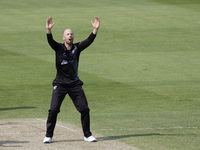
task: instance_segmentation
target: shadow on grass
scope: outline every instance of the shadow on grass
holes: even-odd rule
[[[33,109],[38,107],[26,106],[24,107],[9,107],[1,108],[0,106],[0,111],[14,110],[23,109]]]
[[[168,134],[152,133],[148,133],[146,134],[134,134],[124,135],[114,136],[100,137],[96,138],[98,143],[98,141],[106,141],[117,140],[125,138],[138,137],[153,136],[180,136],[195,135],[193,134]],[[81,141],[80,142],[84,140],[81,139],[77,139],[73,140],[63,140],[53,141],[53,143],[66,142],[77,142]]]
[[[29,141],[12,141],[6,140],[4,141],[0,141],[0,147],[23,147],[20,145],[17,144],[22,144],[29,143]]]
[[[135,134],[123,135],[115,136],[101,137],[97,138],[98,141],[103,141],[112,140],[116,140],[126,138],[136,137],[151,136],[180,136],[195,135],[193,134],[167,134],[153,133],[149,133],[145,134]]]
[[[72,142],[82,142],[84,140],[82,139],[75,139],[73,140],[58,140],[51,142],[54,143],[59,143]]]

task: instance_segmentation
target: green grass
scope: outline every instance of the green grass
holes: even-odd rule
[[[75,34],[75,42],[85,39],[93,29],[89,21],[98,15],[101,21],[101,26],[97,37],[93,45],[83,52],[80,59],[79,70],[79,76],[84,83],[84,88],[87,96],[91,111],[91,128],[93,132],[99,133],[112,139],[116,139],[144,150],[175,150],[190,149],[195,150],[200,148],[200,116],[200,98],[200,61],[199,30],[200,24],[199,20],[200,16],[200,2],[196,0],[126,0],[122,1],[116,0],[101,0],[69,1],[60,0],[56,1],[22,0],[0,0],[0,17],[1,21],[0,32],[0,85],[0,119],[9,118],[46,118],[50,103],[52,88],[51,83],[56,74],[54,60],[54,53],[47,43],[45,32],[45,21],[48,16],[52,16],[56,24],[53,30],[54,37],[58,42],[62,42],[62,33],[64,29],[71,28]],[[75,125],[80,128],[80,117],[68,96],[67,96],[62,106],[58,119]]]

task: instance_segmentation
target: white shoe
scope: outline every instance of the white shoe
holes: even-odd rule
[[[43,141],[43,143],[51,143],[52,141],[52,137],[45,137]]]
[[[95,138],[92,136],[88,137],[84,137],[84,141],[91,142],[96,142],[97,141],[96,138]]]

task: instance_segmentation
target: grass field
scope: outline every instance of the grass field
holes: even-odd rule
[[[0,0],[0,7],[0,88],[0,119],[9,118],[46,118],[50,103],[52,88],[51,83],[56,73],[54,61],[54,53],[46,42],[45,23],[47,17],[52,16],[56,24],[53,29],[54,39],[62,43],[62,32],[67,28],[71,28],[75,35],[75,42],[83,40],[89,35],[92,30],[91,20],[96,16],[100,17],[101,23],[98,35],[94,43],[81,55],[79,67],[79,77],[85,83],[84,87],[91,111],[91,127],[92,131],[121,141],[144,150],[181,150],[185,149],[195,150],[200,149],[200,39],[200,1],[196,0],[95,0],[74,1],[62,0],[50,0]],[[60,121],[71,123],[80,127],[80,117],[68,96],[63,103],[59,117]]]

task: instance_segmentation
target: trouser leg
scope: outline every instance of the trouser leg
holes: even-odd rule
[[[60,86],[54,86],[54,89],[52,94],[51,105],[49,111],[48,117],[46,125],[47,125],[46,137],[53,137],[53,134],[57,119],[57,116],[60,111],[60,107],[64,98],[66,94],[66,90],[64,89]]]
[[[85,137],[88,137],[92,135],[92,134],[90,130],[90,120],[89,109],[87,110],[81,111],[81,120],[83,132]]]
[[[82,83],[81,85],[77,85],[76,87],[70,89],[69,94],[69,95],[73,102],[76,108],[81,114],[81,119],[82,129],[85,137],[88,137],[92,135],[91,131],[90,130],[90,119],[89,110],[90,112],[88,105],[86,97],[84,92],[82,88]]]
[[[55,111],[49,110],[49,111],[47,122],[46,126],[47,125],[46,137],[53,137],[53,134],[57,119],[57,114],[60,113]]]

